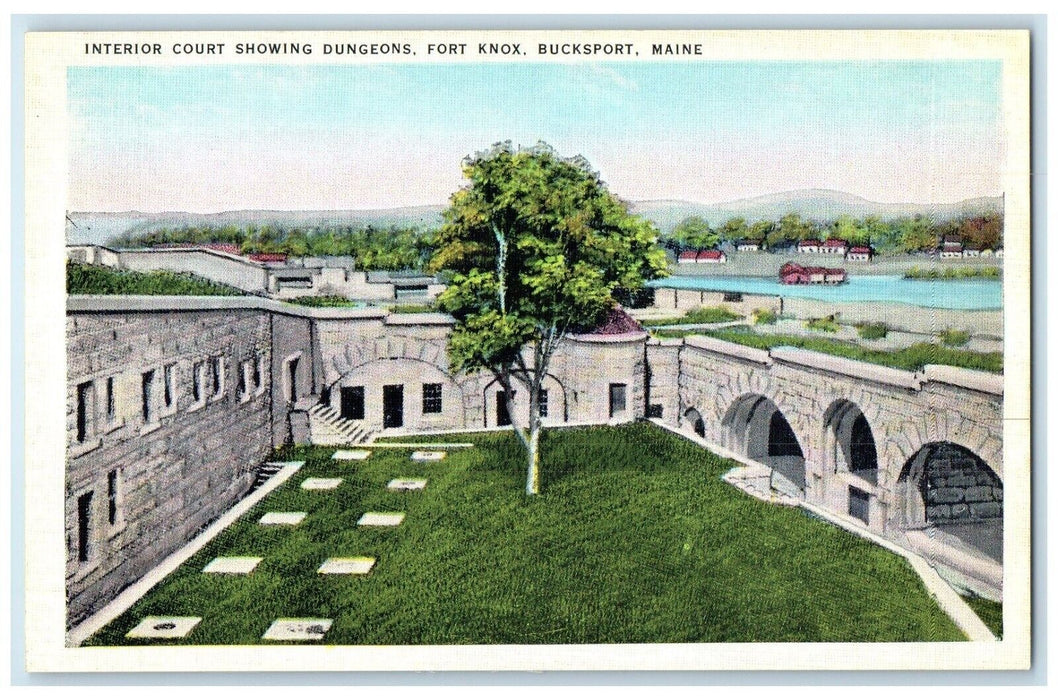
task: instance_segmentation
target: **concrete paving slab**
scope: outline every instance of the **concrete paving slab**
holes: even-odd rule
[[[387,489],[391,491],[420,491],[424,489],[427,483],[427,479],[396,478],[387,483]]]
[[[339,484],[343,481],[341,478],[309,478],[302,481],[301,488],[305,490],[331,490],[337,488]]]
[[[420,450],[412,453],[411,457],[412,461],[421,462],[438,461],[443,460],[446,456],[446,452],[442,451],[426,451]]]
[[[338,450],[332,455],[332,459],[340,461],[360,461],[365,460],[373,453],[369,450]]]
[[[202,571],[206,573],[229,574],[250,574],[263,559],[260,557],[218,557],[208,563]]]
[[[278,641],[316,641],[321,640],[332,625],[332,619],[285,619],[281,618],[274,621],[262,637],[262,639]]]
[[[270,512],[263,515],[258,522],[263,525],[285,525],[294,526],[299,524],[308,514],[304,512]]]
[[[394,527],[400,525],[404,519],[405,514],[398,512],[385,513],[379,512],[367,512],[359,520],[357,524],[361,526],[382,527]]]
[[[377,560],[373,557],[353,557],[349,558],[331,558],[326,560],[317,571],[321,574],[340,575],[364,575],[369,574]]]
[[[150,616],[143,619],[139,624],[126,634],[126,638],[150,638],[169,639],[186,637],[203,618],[196,617]]]

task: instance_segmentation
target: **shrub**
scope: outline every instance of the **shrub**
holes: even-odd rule
[[[759,308],[752,311],[753,322],[758,325],[770,325],[776,323],[778,316],[774,311],[764,308]]]
[[[886,337],[889,329],[886,323],[882,322],[872,322],[868,323],[863,323],[856,325],[859,337],[866,340],[874,340]]]
[[[437,310],[430,304],[399,304],[390,307],[389,311],[392,313],[402,314],[423,313],[429,313]]]
[[[835,333],[840,330],[840,326],[836,320],[836,315],[832,314],[822,318],[816,318],[810,319],[805,323],[805,327],[811,330],[815,330],[828,333]]]
[[[739,319],[742,317],[723,306],[701,307],[690,311],[680,317],[671,317],[651,319],[645,319],[640,323],[647,327],[687,324],[708,324],[725,322]]]
[[[66,268],[67,294],[104,295],[169,295],[192,296],[234,296],[245,294],[241,290],[187,273],[180,273],[162,270],[145,272],[118,269],[82,263],[68,262]]]
[[[939,335],[943,344],[950,347],[960,347],[966,345],[972,334],[968,331],[952,329],[949,328],[942,331]]]
[[[311,307],[355,307],[362,306],[361,302],[356,302],[343,296],[335,295],[320,295],[318,296],[304,296],[286,300],[290,303]]]

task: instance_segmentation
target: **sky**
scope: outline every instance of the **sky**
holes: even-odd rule
[[[529,63],[146,67],[70,67],[67,84],[70,144],[69,209],[76,211],[175,211],[212,212],[242,209],[368,209],[444,203],[463,183],[460,164],[464,157],[505,139],[525,146],[544,140],[563,155],[584,155],[615,194],[627,200],[677,199],[713,203],[796,189],[835,189],[880,202],[940,203],[1000,194],[1004,148],[1000,97],[1001,64],[987,61],[798,62],[791,61],[601,62],[587,63]]]

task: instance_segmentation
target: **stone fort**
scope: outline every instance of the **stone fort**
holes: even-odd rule
[[[346,444],[409,432],[494,429],[525,419],[529,400],[515,392],[512,418],[500,387],[489,374],[452,374],[445,349],[453,320],[442,314],[394,314],[381,309],[301,307],[259,297],[128,297],[70,296],[67,303],[67,402],[66,553],[67,625],[77,625],[228,510],[254,487],[259,467],[277,446],[292,443]],[[917,552],[977,590],[1002,597],[1003,452],[1003,376],[943,366],[909,372],[792,348],[759,350],[706,337],[658,340],[636,327],[568,337],[554,357],[541,400],[545,426],[619,423],[648,418],[742,464],[745,481],[763,492],[815,506]]]

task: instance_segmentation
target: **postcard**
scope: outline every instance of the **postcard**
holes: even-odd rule
[[[29,33],[26,37],[26,476],[26,640],[29,671],[1027,669],[1030,658],[1029,56],[1028,31],[473,31]]]

